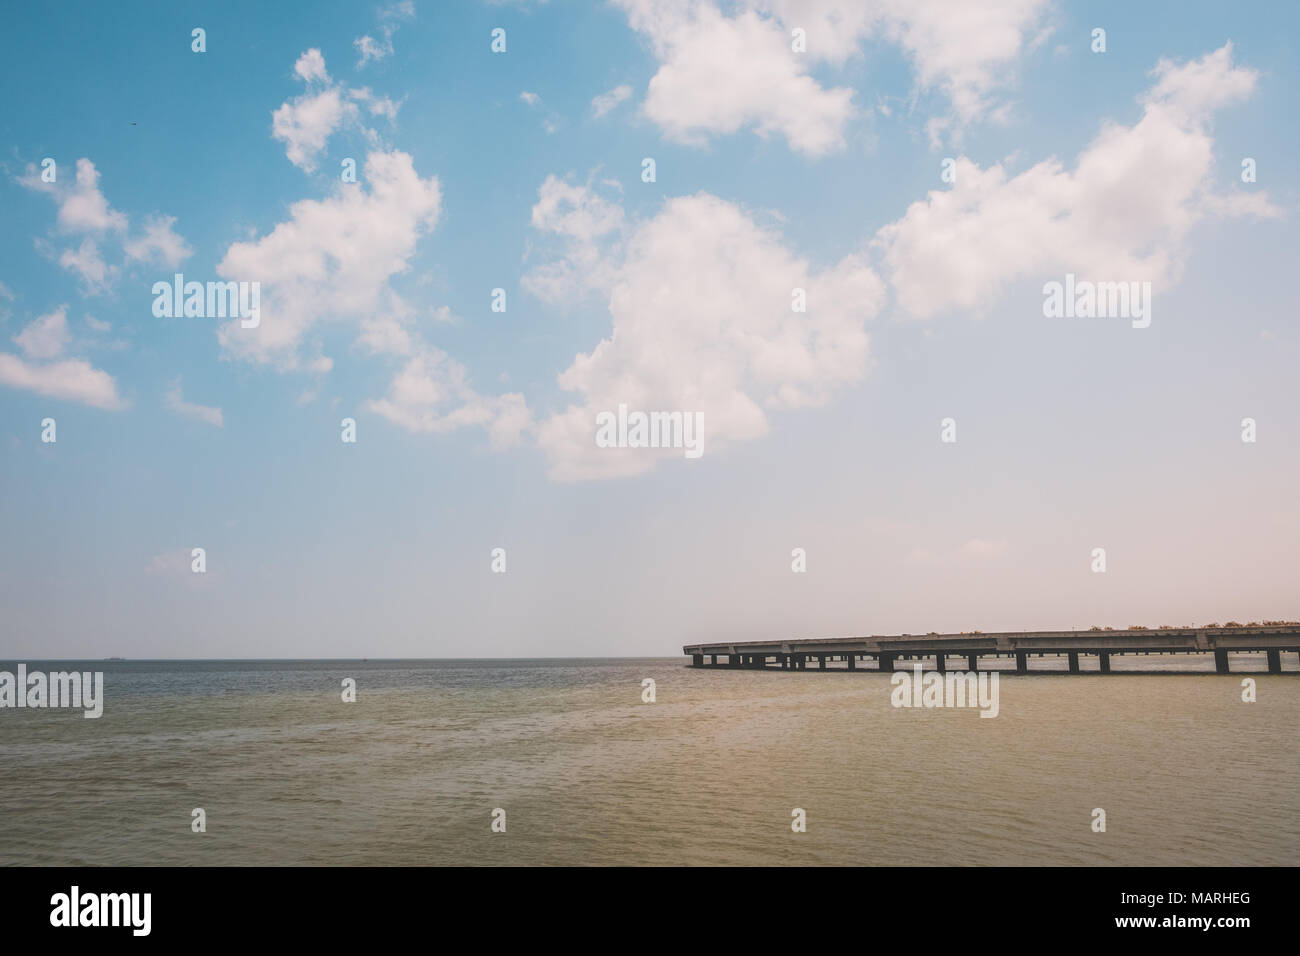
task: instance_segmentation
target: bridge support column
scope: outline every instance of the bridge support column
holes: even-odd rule
[[[702,667],[704,654],[692,654],[692,667]]]
[[[877,658],[878,662],[879,670],[889,672],[894,671],[894,655],[886,653],[880,653]]]
[[[789,669],[789,655],[783,654],[778,654],[777,658],[780,669]]]
[[[944,673],[946,669],[946,655],[941,652],[936,654],[935,653],[936,671],[940,673]]]
[[[972,653],[967,655],[968,661],[968,670],[973,672],[978,670],[978,663],[979,655]]]
[[[848,670],[855,670],[856,666],[857,654],[850,654],[846,656]]]
[[[716,666],[718,662],[718,655],[714,654],[715,655],[711,655],[710,663],[712,666]]]
[[[826,670],[826,655],[819,655],[819,670]]]
[[[1270,649],[1266,651],[1268,667],[1268,673],[1275,674],[1281,672],[1280,659],[1280,650],[1276,649]]]
[[[1025,674],[1027,671],[1027,657],[1026,652],[1018,651],[1015,654],[1017,674]]]
[[[1227,674],[1231,671],[1229,669],[1228,652],[1224,649],[1216,649],[1214,653],[1216,669],[1217,674]]]
[[[1099,669],[1101,673],[1111,673],[1110,662],[1110,656],[1109,652],[1103,651],[1099,653]]]
[[[800,670],[805,670],[806,668],[807,656],[802,654],[796,656],[797,668]]]
[[[733,667],[739,667],[741,662],[741,656],[733,654],[728,656],[728,666]]]
[[[1069,673],[1079,673],[1079,663],[1078,652],[1071,651],[1067,653],[1068,663],[1068,669]]]

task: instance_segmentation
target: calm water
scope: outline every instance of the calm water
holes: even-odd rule
[[[884,675],[692,670],[673,660],[282,662],[87,662],[77,667],[106,673],[107,701],[99,721],[70,710],[0,710],[0,863],[7,864],[1289,864],[1300,862],[1300,677],[1257,674],[1258,703],[1240,702],[1241,675],[1008,675],[1000,681],[1000,717],[982,720],[974,709],[894,710]],[[1162,668],[1213,669],[1209,661],[1164,658]],[[795,835],[789,827],[794,806],[807,810],[808,832]],[[1107,810],[1107,834],[1089,831],[1093,807]],[[206,809],[207,833],[190,833],[191,809]],[[344,676],[358,680],[356,704],[339,699]],[[657,703],[641,704],[641,679],[657,681]],[[495,807],[507,810],[507,833],[489,832]],[[65,670],[73,664],[28,661],[29,669]]]

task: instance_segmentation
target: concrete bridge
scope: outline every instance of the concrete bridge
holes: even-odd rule
[[[875,670],[893,671],[896,660],[933,660],[935,669],[945,671],[949,657],[964,657],[967,670],[977,670],[980,658],[1015,660],[1015,673],[1026,673],[1029,656],[1067,655],[1069,673],[1079,673],[1079,655],[1096,655],[1101,673],[1109,673],[1112,655],[1213,654],[1218,674],[1229,673],[1229,653],[1263,652],[1269,673],[1281,673],[1281,652],[1300,652],[1300,624],[1225,627],[939,634],[739,642],[685,645],[683,651],[696,667],[806,669],[809,661],[816,661],[822,671],[831,663],[845,662],[847,670],[857,670],[860,662],[875,661]]]

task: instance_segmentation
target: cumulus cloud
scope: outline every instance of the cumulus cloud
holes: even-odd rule
[[[245,329],[234,319],[219,329],[219,342],[230,355],[291,370],[303,365],[298,349],[305,333],[319,320],[359,320],[394,307],[389,280],[406,269],[420,237],[436,227],[441,207],[441,191],[437,177],[420,178],[408,153],[375,151],[367,156],[361,184],[335,184],[329,198],[300,200],[290,207],[290,217],[261,238],[231,244],[216,271],[227,280],[261,282],[261,320],[258,328]],[[319,356],[306,364],[316,370],[328,370],[333,362]]]
[[[81,243],[79,247],[66,249],[59,256],[58,260],[60,265],[79,276],[87,294],[97,294],[106,291],[117,277],[119,270],[105,261],[98,244],[94,239],[87,237]]]
[[[602,197],[588,185],[573,185],[551,174],[540,187],[538,200],[531,212],[531,225],[560,250],[558,255],[525,273],[520,284],[527,291],[549,303],[561,303],[576,299],[589,292],[609,289],[612,279],[611,246],[618,241],[624,226],[624,214],[621,206]]]
[[[855,112],[850,88],[824,86],[808,73],[816,63],[840,67],[870,38],[879,37],[901,46],[914,64],[918,89],[939,91],[950,100],[953,116],[936,117],[930,132],[936,143],[946,130],[959,128],[976,119],[1005,112],[994,93],[1014,80],[1014,66],[1024,50],[1041,36],[1046,0],[989,0],[957,5],[947,0],[740,0],[725,10],[714,0],[617,0],[634,28],[648,38],[660,66],[647,91],[644,110],[671,138],[690,143],[704,142],[708,134],[729,134],[750,126],[762,136],[782,135],[794,150],[814,157],[843,148],[845,127]],[[792,51],[792,30],[805,30],[806,52]]]
[[[791,53],[788,33],[774,20],[747,9],[729,18],[714,3],[679,0],[619,0],[633,28],[647,36],[660,66],[649,84],[643,110],[671,139],[701,145],[711,133],[731,134],[744,127],[752,127],[761,136],[782,135],[793,149],[815,157],[844,147],[843,129],[853,112],[851,88],[825,89],[805,71],[809,61]]]
[[[1013,177],[1000,164],[984,169],[966,158],[958,159],[954,186],[912,204],[901,219],[879,230],[875,240],[899,303],[906,312],[923,317],[955,309],[985,311],[1009,281],[1027,276],[1059,277],[1064,270],[1094,281],[1152,281],[1157,287],[1178,280],[1186,254],[1185,240],[1192,227],[1208,218],[1227,215],[1270,216],[1277,212],[1263,193],[1213,192],[1214,144],[1209,127],[1214,110],[1251,94],[1256,72],[1232,65],[1230,44],[1183,66],[1163,61],[1155,68],[1156,84],[1142,99],[1144,114],[1132,127],[1108,123],[1078,157],[1073,170],[1050,158]]]
[[[77,160],[75,179],[70,185],[61,180],[51,183],[44,182],[34,164],[27,165],[26,174],[18,180],[26,187],[49,195],[57,205],[57,228],[60,233],[83,235],[80,244],[58,251],[53,244],[43,239],[37,239],[37,249],[59,262],[61,266],[78,275],[87,294],[101,294],[111,287],[121,271],[120,267],[107,262],[102,243],[121,241],[124,255],[123,263],[160,262],[172,267],[192,254],[188,244],[174,229],[176,218],[154,214],[147,218],[143,235],[130,236],[128,217],[111,206],[99,187],[100,174],[90,159],[82,158]]]
[[[57,309],[34,320],[21,332],[13,337],[13,341],[18,344],[29,359],[53,359],[61,355],[69,340],[66,315],[67,305],[60,305]]]
[[[158,263],[174,268],[192,255],[192,250],[184,239],[174,231],[175,217],[167,216],[151,216],[146,221],[143,235],[127,241],[124,245],[125,252],[128,259],[141,262]]]
[[[316,93],[305,93],[283,104],[272,113],[272,136],[286,143],[286,157],[295,165],[308,172],[314,171],[319,154],[335,131],[347,121],[356,120],[359,115],[358,106],[344,95],[342,88],[332,87]]]
[[[612,333],[587,354],[579,354],[557,381],[580,399],[541,423],[537,440],[549,458],[554,479],[573,480],[639,474],[664,457],[682,457],[681,450],[596,448],[594,440],[596,414],[626,404],[631,410],[703,413],[704,445],[711,453],[730,444],[758,438],[768,430],[768,411],[820,405],[864,376],[869,345],[863,322],[879,310],[883,284],[862,258],[851,255],[829,269],[818,270],[788,249],[777,234],[758,225],[742,208],[706,193],[670,200],[659,214],[635,227],[614,264],[609,303]],[[807,312],[796,312],[792,306],[796,287],[806,292]]]
[[[29,167],[28,184],[37,189],[53,194],[58,202],[57,224],[62,231],[76,233],[125,232],[128,222],[126,215],[112,208],[99,188],[100,175],[92,161],[87,158],[77,159],[74,186],[64,189],[57,183],[43,183],[33,167]]]
[[[48,397],[76,402],[107,410],[124,408],[125,404],[118,394],[114,378],[81,359],[61,359],[71,340],[67,325],[67,305],[60,305],[51,312],[36,318],[12,338],[27,358],[0,352],[0,385],[34,392]]]
[[[223,415],[221,407],[212,407],[191,403],[184,400],[182,392],[181,382],[178,378],[170,386],[164,397],[165,404],[168,409],[188,418],[218,427],[223,427]]]
[[[360,126],[361,107],[365,107],[372,116],[381,116],[393,121],[400,105],[389,98],[375,95],[368,87],[352,88],[332,80],[327,71],[324,58],[319,49],[313,48],[303,53],[295,64],[294,73],[309,85],[306,92],[283,103],[272,114],[272,136],[285,143],[287,159],[306,172],[314,172],[321,153],[334,133],[344,127],[357,126],[372,145],[379,140],[376,131]]]
[[[83,360],[67,360],[48,363],[30,363],[12,354],[0,353],[0,385],[31,391],[52,398],[76,402],[107,410],[113,410],[126,407],[117,392],[116,385],[112,377]]]
[[[466,368],[437,348],[426,346],[406,363],[392,380],[387,397],[367,402],[368,409],[412,432],[446,433],[466,426],[479,426],[487,429],[492,447],[499,450],[516,445],[531,422],[531,415],[522,395],[513,393],[496,396],[483,396],[470,387]]]
[[[294,66],[294,72],[302,80],[309,83],[317,82],[328,83],[329,79],[324,57],[319,49],[311,48],[302,54]]]

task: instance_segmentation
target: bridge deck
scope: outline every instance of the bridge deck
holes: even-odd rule
[[[1280,672],[1280,651],[1300,651],[1300,624],[1233,627],[1017,632],[900,635],[690,644],[682,648],[696,666],[705,666],[706,655],[717,666],[744,667],[767,667],[769,657],[781,668],[804,668],[809,659],[818,660],[824,670],[826,660],[845,660],[853,670],[859,660],[876,659],[881,669],[892,669],[895,660],[935,657],[937,667],[944,670],[947,655],[965,655],[972,670],[980,656],[1014,656],[1022,673],[1028,655],[1067,654],[1072,672],[1078,671],[1078,654],[1098,655],[1103,673],[1108,671],[1112,654],[1214,653],[1218,671],[1226,674],[1228,652],[1266,652],[1270,672]],[[725,665],[718,662],[725,655]]]

